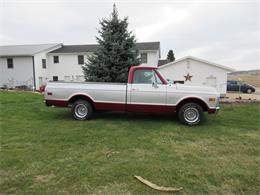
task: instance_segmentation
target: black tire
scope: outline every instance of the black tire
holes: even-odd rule
[[[72,107],[71,111],[74,118],[78,120],[88,120],[93,116],[93,112],[94,112],[92,104],[85,100],[79,100],[75,101],[72,105]]]
[[[204,115],[203,110],[201,106],[195,103],[185,103],[178,111],[178,117],[181,123],[182,123],[189,126],[194,126],[199,124],[203,121]]]
[[[250,94],[254,91],[253,90],[249,88],[245,91],[249,94]]]

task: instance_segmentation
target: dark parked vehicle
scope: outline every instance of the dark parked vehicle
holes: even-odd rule
[[[252,86],[248,84],[244,83],[240,81],[232,80],[228,80],[227,83],[227,91],[234,91],[246,93],[251,93],[255,92],[255,88]]]

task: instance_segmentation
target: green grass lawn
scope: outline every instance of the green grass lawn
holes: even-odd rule
[[[206,120],[201,126],[191,127],[181,125],[174,116],[167,116],[121,113],[104,113],[96,115],[92,121],[77,121],[72,118],[69,109],[45,107],[42,95],[28,93],[0,92],[1,105],[0,110],[1,129],[0,184],[0,194],[44,194],[48,193],[57,194],[147,194],[159,193],[136,181],[132,175],[139,175],[159,185],[185,188],[179,194],[259,194],[260,174],[259,170],[260,160],[259,156],[260,143],[259,120],[260,116],[259,105],[255,104],[241,105],[222,105],[220,112],[216,115],[206,115]]]

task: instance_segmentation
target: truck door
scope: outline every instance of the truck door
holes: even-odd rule
[[[158,76],[155,71],[147,69],[137,69],[134,73],[134,77],[133,82],[129,87],[130,102],[128,103],[127,108],[128,111],[141,112],[157,112],[161,111],[163,112],[164,107],[166,104],[166,91],[167,85],[163,84],[161,80]]]

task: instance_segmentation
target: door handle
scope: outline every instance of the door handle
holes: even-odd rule
[[[135,88],[133,89],[131,90],[133,91],[139,91],[139,89]]]

